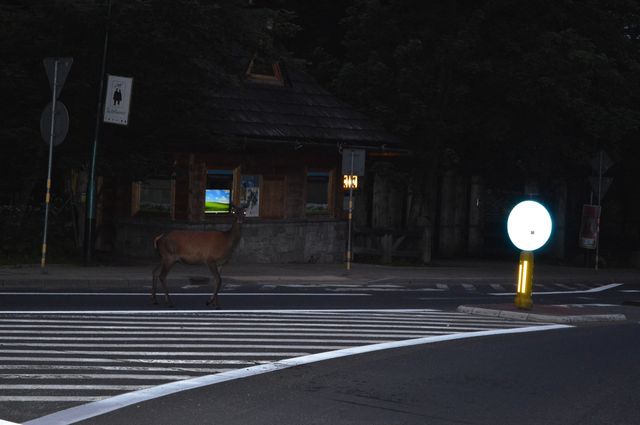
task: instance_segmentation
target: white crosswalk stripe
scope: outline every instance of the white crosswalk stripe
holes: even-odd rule
[[[20,313],[0,312],[0,411],[5,403],[51,402],[71,405],[110,397],[122,393],[199,376],[223,372],[300,356],[353,347],[432,336],[489,330],[528,327],[531,323],[470,316],[461,313],[430,310],[316,310],[312,311],[225,311],[166,314],[117,312],[57,313]]]

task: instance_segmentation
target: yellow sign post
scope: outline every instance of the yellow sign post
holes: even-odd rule
[[[515,304],[518,308],[527,309],[531,309],[533,305],[533,302],[531,297],[533,285],[533,277],[534,259],[533,252],[529,251],[521,251],[518,271],[518,275],[517,290],[515,300]]]
[[[524,201],[515,206],[508,217],[507,230],[512,243],[521,250],[518,272],[517,290],[515,300],[516,307],[523,309],[531,309],[533,305],[532,299],[534,258],[533,251],[543,246],[549,239],[552,228],[552,220],[545,207],[534,201]]]

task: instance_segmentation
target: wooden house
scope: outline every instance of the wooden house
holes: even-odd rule
[[[232,261],[237,262],[338,262],[344,260],[347,231],[341,168],[341,149],[355,147],[372,152],[387,152],[399,148],[399,141],[356,110],[333,96],[306,74],[283,64],[274,64],[268,69],[257,72],[251,63],[243,79],[242,84],[213,92],[209,105],[212,140],[191,141],[173,153],[174,165],[164,176],[118,186],[114,191],[117,206],[112,214],[115,237],[110,244],[118,256],[154,258],[153,237],[175,228],[208,230],[229,228],[232,219],[227,212],[227,203],[248,204],[247,214],[242,230],[242,237]],[[103,212],[103,223],[108,219]]]

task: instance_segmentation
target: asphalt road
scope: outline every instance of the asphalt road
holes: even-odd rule
[[[640,369],[636,361],[640,356],[640,328],[637,324],[612,326],[577,328],[526,334],[489,337],[418,346],[350,357],[219,384],[139,404],[79,423],[95,425],[131,424],[144,425],[170,424],[195,425],[210,424],[249,425],[278,424],[282,425],[347,424],[390,425],[511,424],[534,425],[600,424],[636,425],[640,416]]]
[[[391,283],[374,285],[296,284],[252,284],[227,284],[219,295],[221,309],[227,310],[240,309],[302,309],[353,308],[431,308],[454,309],[461,304],[488,304],[514,301],[514,288],[512,283],[496,284],[421,284]],[[147,310],[166,309],[163,296],[158,297],[159,305],[151,304],[148,292],[97,291],[91,292],[79,292],[73,289],[59,288],[55,291],[41,292],[0,292],[0,310],[133,310]],[[608,289],[606,282],[578,283],[536,285],[533,297],[534,303],[548,304],[561,303],[583,304],[606,303],[619,305],[626,301],[640,299],[640,286],[632,284],[624,284]],[[172,288],[172,298],[176,309],[205,309],[210,289],[209,285],[191,285],[187,288]]]
[[[493,335],[393,349],[324,361],[220,383],[159,398],[86,420],[90,424],[327,424],[399,424],[596,423],[631,424],[639,416],[640,399],[637,392],[640,307],[620,307],[621,302],[638,298],[637,286],[604,287],[596,282],[542,286],[543,293],[534,294],[534,303],[554,303],[599,306],[604,312],[623,309],[630,322],[512,335]],[[147,293],[76,293],[62,290],[58,293],[0,293],[0,342],[2,377],[0,381],[0,423],[4,420],[25,421],[91,401],[77,396],[87,388],[95,387],[107,394],[101,374],[121,368],[165,375],[147,383],[151,388],[164,382],[223,372],[211,366],[198,371],[193,362],[221,348],[196,347],[187,322],[172,327],[169,317],[183,314],[179,320],[205,320],[227,314],[230,325],[207,329],[214,340],[237,340],[232,351],[242,351],[244,345],[254,353],[246,364],[233,360],[238,368],[338,349],[370,345],[380,341],[395,341],[504,328],[521,328],[539,325],[509,321],[505,324],[453,312],[459,304],[479,304],[514,301],[508,285],[404,285],[388,283],[364,287],[333,285],[229,285],[221,297],[222,310],[206,309],[204,287],[183,288],[174,296],[175,308],[150,305]],[[246,337],[240,318],[259,314],[254,323],[287,320],[275,316],[294,310],[300,311],[292,321],[281,324],[284,334],[259,336],[259,345]],[[123,375],[109,387],[117,394],[139,388],[141,376],[132,380]],[[318,320],[318,314],[345,315],[334,325],[327,316],[318,322],[328,329],[298,328],[310,320]],[[279,353],[271,338],[284,338],[301,338],[295,351],[284,345]],[[185,346],[175,350],[200,353],[175,353],[172,358],[152,357],[147,351],[171,350],[170,345]],[[75,370],[70,357],[93,361],[93,365]],[[135,348],[126,344],[148,343],[162,348]],[[68,424],[35,419],[33,425]],[[147,359],[127,359],[133,349]],[[24,397],[28,402],[16,402],[15,393]],[[50,397],[56,394],[70,394],[67,402],[64,397]],[[105,353],[107,342],[117,347]],[[299,347],[305,340],[316,347]],[[64,381],[76,372],[79,379]],[[171,345],[160,337],[172,336]],[[86,370],[95,367],[100,369],[97,374]],[[65,314],[44,313],[54,310]]]

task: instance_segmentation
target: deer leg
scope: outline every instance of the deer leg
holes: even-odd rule
[[[156,298],[156,294],[157,286],[160,270],[162,266],[162,263],[158,264],[153,271],[152,276],[152,285],[151,298],[152,304],[157,305],[158,303]]]
[[[218,268],[217,263],[209,263],[208,266],[212,274],[213,278],[213,291],[212,295],[206,304],[208,305],[212,305],[217,308],[218,308],[217,300],[217,296],[220,289],[222,285],[221,278]]]
[[[169,307],[173,307],[173,304],[170,298],[166,281],[166,277],[173,266],[176,262],[163,262],[161,265],[161,270],[159,275],[159,279],[163,287],[165,294],[167,304]]]

